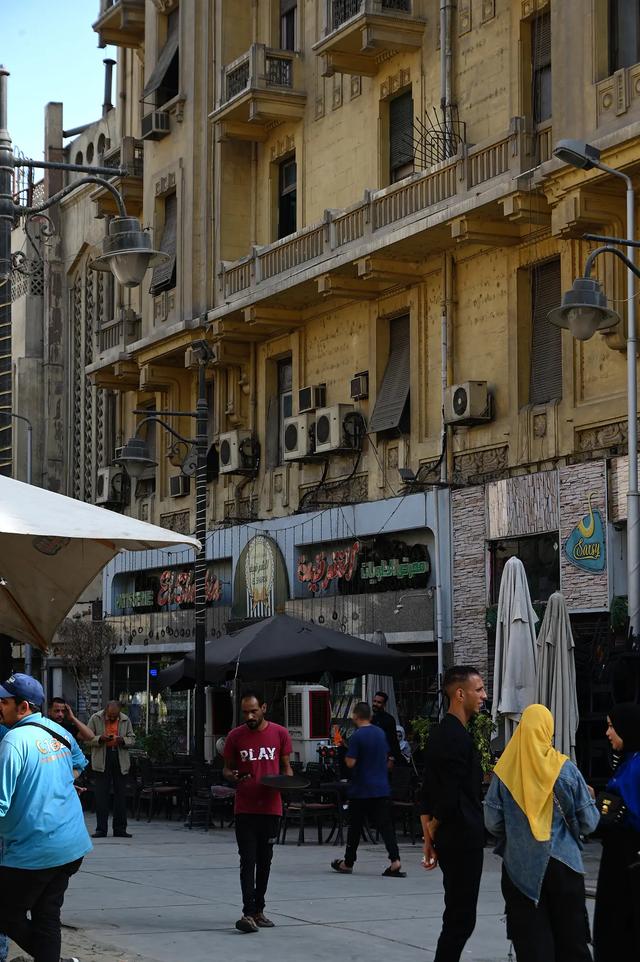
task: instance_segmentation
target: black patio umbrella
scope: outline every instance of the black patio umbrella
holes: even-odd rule
[[[410,660],[407,656],[356,637],[287,615],[277,615],[250,625],[234,634],[207,643],[205,647],[205,677],[208,685],[235,678],[316,682],[327,672],[336,680],[344,680],[366,674],[397,675],[406,668]],[[191,654],[158,674],[155,687],[161,689],[167,687],[177,690],[193,687],[195,676],[195,658]]]

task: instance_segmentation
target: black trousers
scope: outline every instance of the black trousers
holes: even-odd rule
[[[551,858],[544,877],[538,905],[522,893],[512,882],[503,865],[502,876],[502,891],[506,902],[507,934],[513,943],[516,953],[517,962],[592,962],[589,947],[589,925],[586,907],[584,877],[556,859]],[[617,962],[623,962],[622,956]]]
[[[60,913],[70,878],[77,872],[83,862],[79,860],[53,868],[29,870],[4,866],[0,867],[0,930],[16,943],[37,962],[59,962],[61,946],[61,928]]]
[[[104,773],[94,772],[95,781],[96,831],[107,833],[108,827],[110,793],[113,792],[113,830],[114,834],[127,831],[126,784],[126,776],[121,773],[117,749],[107,749]]]
[[[463,949],[475,929],[477,905],[483,862],[483,851],[481,847],[467,849],[436,844],[438,860],[443,876],[445,910],[443,914],[443,924],[436,951],[434,962],[459,962]]]
[[[640,958],[640,867],[630,867],[640,861],[640,833],[620,827],[603,832],[603,847],[598,878],[594,922],[594,962],[626,962]]]
[[[235,817],[235,829],[240,859],[240,878],[243,902],[243,915],[253,915],[264,910],[267,889],[273,853],[273,846],[277,838],[279,827],[279,817],[271,815],[237,813]]]
[[[345,856],[344,860],[346,865],[351,867],[355,862],[365,820],[369,819],[369,824],[377,829],[382,837],[390,860],[395,861],[400,859],[392,816],[391,801],[389,797],[363,799],[355,798],[349,800],[349,821]]]

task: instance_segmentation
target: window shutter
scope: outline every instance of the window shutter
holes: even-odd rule
[[[548,11],[539,16],[533,21],[532,28],[532,59],[534,71],[543,68],[551,64],[551,21],[550,12]]]
[[[410,90],[390,101],[389,109],[390,170],[393,171],[413,161],[413,101],[411,91]]]
[[[177,197],[175,193],[168,195],[165,199],[165,221],[159,249],[170,256],[169,261],[154,268],[151,285],[149,290],[150,294],[157,294],[164,290],[172,289],[175,285],[177,233]]]
[[[282,16],[288,13],[292,10],[296,9],[297,5],[297,0],[280,0],[280,15]]]
[[[403,413],[409,398],[410,376],[410,330],[409,317],[405,316],[390,321],[390,353],[381,385],[376,400],[375,406],[369,422],[369,431],[374,432],[386,431],[400,428]]]
[[[562,300],[560,258],[532,267],[531,277],[532,331],[529,400],[531,404],[542,404],[562,397],[562,365],[561,330],[548,321],[548,312],[559,306]]]

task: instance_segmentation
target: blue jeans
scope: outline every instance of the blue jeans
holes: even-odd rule
[[[0,933],[0,962],[6,962],[7,957],[8,953],[9,941],[6,935]]]

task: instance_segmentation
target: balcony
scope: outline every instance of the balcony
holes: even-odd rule
[[[97,333],[97,342],[98,352],[101,356],[107,352],[124,352],[130,344],[141,338],[141,318],[129,310],[121,310],[121,316],[103,325]]]
[[[119,145],[105,153],[101,161],[101,166],[118,168],[127,170],[127,176],[115,175],[110,182],[118,189],[124,198],[127,211],[130,216],[138,216],[142,215],[143,195],[143,143],[131,137],[124,137]],[[96,203],[98,216],[118,215],[114,196],[107,188],[99,187],[91,193],[91,199]]]
[[[209,117],[222,126],[221,135],[228,139],[259,141],[266,139],[268,128],[276,123],[303,118],[307,95],[301,89],[301,65],[295,53],[267,48],[265,44],[253,44],[249,51],[224,68],[222,78],[222,97],[220,105]]]
[[[327,0],[328,19],[325,37],[314,45],[315,52],[324,59],[323,75],[330,76],[336,73],[375,76],[381,63],[391,55],[403,51],[421,49],[426,22],[413,14],[415,0]]]
[[[144,44],[145,24],[145,0],[101,0],[99,18],[93,25],[93,29],[99,36],[101,46],[110,45],[129,48],[139,48]]]
[[[425,258],[425,233],[427,229],[437,250],[456,245],[480,243],[500,247],[515,242],[533,212],[534,200],[528,200],[524,217],[517,216],[519,208],[512,196],[515,178],[534,163],[532,138],[518,117],[503,136],[472,146],[463,145],[457,155],[424,171],[418,172],[391,187],[366,192],[365,198],[346,209],[328,211],[323,221],[304,228],[290,236],[258,248],[236,262],[223,262],[219,277],[221,296],[226,305],[210,315],[213,321],[232,311],[245,311],[257,299],[267,298],[277,292],[279,298],[288,286],[307,285],[300,293],[300,303],[310,300],[312,285],[321,295],[351,290],[354,296],[367,296],[367,285],[378,294],[383,284],[392,287],[408,274],[402,267],[402,259],[409,263]],[[485,205],[483,214],[469,213],[469,196],[476,196],[478,209]],[[398,262],[389,261],[389,249],[396,243]],[[342,276],[326,278],[331,269]],[[502,200],[513,199],[503,211]],[[378,262],[382,251],[386,260]]]

